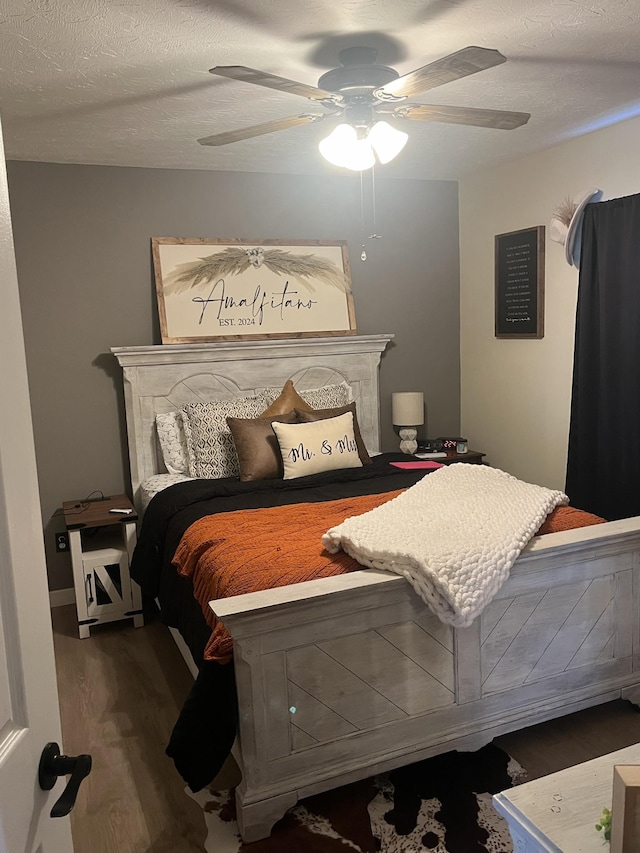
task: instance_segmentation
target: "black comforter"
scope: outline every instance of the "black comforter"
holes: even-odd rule
[[[279,505],[333,500],[358,495],[377,494],[413,485],[428,472],[423,469],[405,470],[390,465],[394,461],[408,461],[403,454],[383,454],[374,458],[371,465],[319,474],[293,480],[269,480],[244,483],[234,479],[189,481],[171,486],[154,497],[146,511],[131,566],[131,576],[141,587],[144,595],[159,600],[163,621],[181,632],[199,668],[199,675],[176,723],[166,751],[193,792],[200,790],[215,777],[229,753],[236,734],[237,708],[233,666],[203,661],[203,654],[210,632],[200,608],[192,595],[190,581],[179,576],[171,565],[171,560],[182,535],[190,525],[202,517],[210,514]]]

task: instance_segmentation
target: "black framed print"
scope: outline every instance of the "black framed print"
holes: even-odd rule
[[[495,236],[495,337],[508,339],[540,339],[544,337],[544,284],[545,226],[538,226]]]

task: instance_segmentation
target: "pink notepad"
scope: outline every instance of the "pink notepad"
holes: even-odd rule
[[[402,469],[436,469],[444,467],[442,463],[431,461],[410,461],[406,462],[390,462],[389,464]]]

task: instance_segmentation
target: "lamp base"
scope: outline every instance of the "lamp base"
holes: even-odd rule
[[[417,434],[417,429],[408,427],[404,427],[399,430],[400,442],[400,451],[406,454],[414,454],[417,449],[417,442],[416,438]]]

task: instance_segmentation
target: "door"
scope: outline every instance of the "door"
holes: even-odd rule
[[[61,743],[60,723],[41,519],[24,348],[8,198],[3,142],[0,128],[0,852],[7,853],[71,853],[73,849],[69,817],[52,819],[48,814],[64,788],[65,778],[58,779],[52,790],[43,792],[38,785],[38,770],[41,753],[47,742]]]

